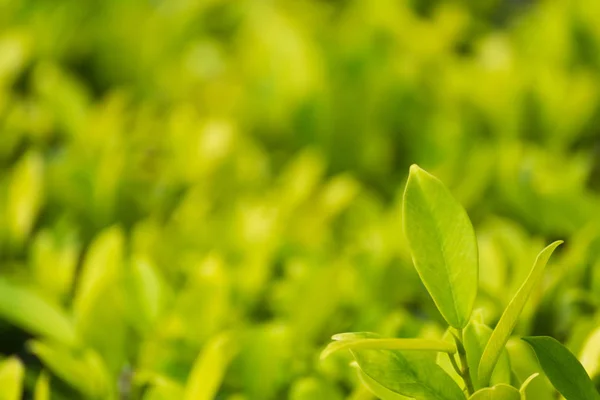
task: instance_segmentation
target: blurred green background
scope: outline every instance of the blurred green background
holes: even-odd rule
[[[516,333],[553,335],[578,355],[594,378],[600,371],[600,2],[533,0],[199,0],[0,0],[0,354],[0,399],[84,399],[371,400],[342,353],[320,362],[319,353],[334,332],[367,330],[398,337],[441,337],[444,323],[414,271],[401,228],[400,198],[410,163],[417,163],[443,180],[469,212],[480,242],[481,286],[477,306],[493,326],[544,244],[559,238],[567,241],[548,269],[543,285],[525,312]],[[554,394],[541,379],[531,388],[531,400],[549,400]],[[529,368],[521,352],[512,365],[525,374]]]

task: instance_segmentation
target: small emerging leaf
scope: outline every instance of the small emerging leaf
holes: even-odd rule
[[[410,247],[416,270],[445,320],[454,328],[461,329],[468,323],[477,293],[478,281],[478,251],[474,230],[466,212],[449,191],[439,180],[414,164],[410,169],[410,173],[404,194],[403,207],[403,219],[404,231]]]
[[[478,379],[479,385],[483,387],[488,385],[493,370],[500,356],[504,350],[507,342],[529,297],[536,285],[541,280],[546,265],[550,257],[554,251],[564,241],[555,241],[540,252],[528,276],[511,301],[503,313],[486,346],[481,359],[478,370]]]
[[[542,368],[549,379],[557,390],[564,396],[566,400],[599,400],[600,396],[596,390],[594,385],[590,378],[581,364],[573,354],[564,346],[556,340],[550,337],[524,337],[523,340],[527,342],[534,350]]]
[[[484,388],[478,383],[477,374],[477,370],[485,348],[492,334],[492,329],[483,323],[472,320],[465,328],[463,332],[463,340],[470,374],[476,390]],[[494,368],[492,375],[490,379],[491,385],[504,384],[509,384],[511,381],[511,368],[508,353],[504,349]]]
[[[539,376],[539,373],[534,373],[525,380],[522,384],[519,390],[520,393],[523,400],[526,398],[526,391],[532,381]]]
[[[519,390],[509,385],[505,384],[501,384],[488,388],[484,388],[478,391],[469,398],[469,400],[521,400],[521,396]]]

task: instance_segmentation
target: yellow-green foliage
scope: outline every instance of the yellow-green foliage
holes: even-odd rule
[[[559,237],[567,242],[553,258],[521,314],[515,334],[554,336],[578,356],[593,377],[599,377],[600,227],[600,1],[495,0],[268,0],[0,0],[0,345],[2,378],[10,399],[23,393],[44,399],[131,399],[326,400],[371,398],[362,385],[378,385],[347,367],[351,358],[339,353],[321,362],[318,355],[334,332],[374,330],[386,337],[442,339],[444,321],[416,274],[402,230],[401,203],[409,165],[417,163],[442,180],[471,217],[479,245],[480,285],[474,307],[492,328],[526,277],[539,249]],[[516,388],[540,368],[528,347],[508,341]],[[543,375],[528,386],[528,400],[548,400],[552,389]]]

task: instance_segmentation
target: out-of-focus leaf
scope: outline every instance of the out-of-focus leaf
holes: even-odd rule
[[[579,358],[582,364],[589,376],[593,377],[597,375],[599,371],[600,367],[600,328],[597,328],[590,334],[586,340],[580,353],[580,357]]]
[[[41,288],[45,293],[54,298],[61,300],[68,294],[72,287],[74,277],[80,250],[80,246],[72,233],[63,238],[59,238],[56,232],[52,232],[48,229],[40,231],[36,236],[31,246],[31,251],[30,255],[31,259],[33,273],[35,277],[37,286]]]
[[[340,390],[332,384],[312,377],[302,379],[294,383],[293,387],[290,390],[289,400],[342,400],[344,398]]]
[[[19,359],[12,357],[5,360],[0,363],[0,400],[21,400],[23,391],[23,383],[25,371],[23,365]]]
[[[123,253],[124,237],[122,230],[117,227],[111,227],[100,233],[90,246],[84,261],[73,301],[73,312],[78,333],[86,344],[95,349],[105,362],[106,366],[113,375],[117,375],[125,362],[127,333],[126,303],[124,298],[129,295],[124,289]],[[110,331],[110,335],[106,335],[105,331]]]
[[[26,289],[17,286],[4,279],[0,279],[0,316],[23,329],[32,333],[38,335],[66,344],[74,344],[77,340],[77,336],[71,320],[57,307],[51,304],[41,297]]]
[[[522,400],[519,390],[509,385],[505,384],[500,384],[489,388],[484,388],[479,390],[470,397],[469,396],[469,400]]]
[[[131,268],[128,281],[132,287],[131,309],[130,312],[142,331],[149,329],[157,319],[161,310],[164,294],[163,283],[155,267],[147,257],[137,256],[132,259],[131,264]]]
[[[75,317],[78,322],[87,318],[94,318],[89,313],[90,309],[106,287],[114,278],[119,273],[122,266],[122,260],[123,244],[124,240],[122,231],[115,226],[104,231],[95,239],[87,253],[78,282],[76,294],[73,301],[73,306]]]
[[[222,382],[223,377],[232,359],[236,355],[238,343],[236,342],[235,336],[230,333],[223,333],[208,341],[197,358],[188,379],[185,389],[184,400],[210,400],[214,399]]]
[[[553,396],[555,391],[551,384],[545,376],[540,374],[542,370],[531,347],[521,340],[516,338],[511,338],[507,344],[506,348],[509,354],[512,370],[516,379],[523,386],[531,376],[540,375],[537,379],[533,379],[527,386],[523,388],[523,394],[526,395],[527,400],[546,400]]]
[[[296,348],[296,333],[287,326],[280,323],[269,323],[271,324],[260,325],[243,334],[240,340],[240,352],[232,364],[230,371],[238,374],[245,388],[244,394],[250,398],[276,398],[278,391],[283,390],[287,376],[290,376]],[[265,352],[266,347],[269,351]]]
[[[540,374],[538,373],[534,373],[525,380],[522,384],[519,390],[519,392],[521,396],[521,400],[526,400],[527,396],[527,390],[529,386]]]
[[[112,390],[109,383],[108,373],[96,353],[90,350],[79,351],[75,355],[67,348],[39,341],[32,341],[30,344],[30,349],[42,362],[51,371],[62,380],[85,395],[95,399],[109,399],[112,395]]]
[[[482,387],[487,386],[495,366],[500,356],[504,350],[506,344],[531,293],[541,279],[546,265],[551,255],[558,246],[564,242],[560,241],[555,241],[540,252],[528,276],[507,307],[501,317],[488,342],[482,355],[478,370],[478,382]]]
[[[597,392],[593,383],[583,367],[574,355],[564,346],[556,340],[550,337],[524,337],[523,340],[527,342],[534,350],[542,368],[556,389],[564,396],[566,400],[589,400],[600,399],[600,394]]]
[[[414,263],[418,273],[441,313],[449,324],[458,329],[464,328],[469,320],[477,292],[479,267],[477,244],[473,228],[466,212],[449,191],[439,180],[414,164],[410,169],[410,173],[404,194],[403,209],[404,232],[409,242]]]
[[[41,372],[36,381],[34,393],[34,400],[50,400],[50,380],[48,375],[44,371]]]
[[[16,166],[9,185],[9,194],[7,206],[8,223],[11,236],[16,244],[20,244],[29,234],[36,219],[43,200],[43,161],[41,155],[35,152],[30,152],[24,156]]]
[[[143,400],[159,400],[184,399],[184,388],[177,383],[171,380],[161,376],[153,376],[148,383],[151,385],[144,395]]]

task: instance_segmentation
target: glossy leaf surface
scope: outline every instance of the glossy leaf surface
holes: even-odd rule
[[[449,324],[457,329],[464,328],[469,320],[477,293],[478,281],[478,251],[474,230],[466,212],[441,181],[414,164],[410,169],[410,173],[404,194],[403,207],[403,219],[404,231],[410,247],[414,265],[420,277],[442,315]]]
[[[478,370],[478,381],[480,386],[487,386],[494,368],[500,356],[504,350],[505,346],[517,323],[520,315],[526,303],[537,284],[541,280],[546,265],[551,255],[558,246],[564,242],[560,241],[555,241],[544,249],[539,253],[531,270],[528,276],[506,308],[494,330],[484,350]]]

